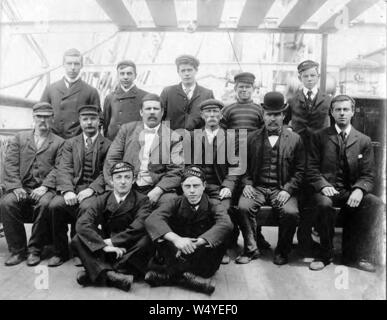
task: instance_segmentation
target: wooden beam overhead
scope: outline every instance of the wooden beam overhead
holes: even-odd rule
[[[350,2],[346,4],[346,6],[348,10],[348,15],[349,19],[348,23],[359,16],[361,14],[379,1],[380,0],[351,0]],[[337,31],[337,29],[335,25],[335,21],[337,17],[342,13],[340,12],[335,14],[324,23],[324,24],[319,27],[322,32],[326,31],[330,31],[332,30]]]
[[[136,22],[126,8],[127,7],[123,4],[122,0],[96,0],[96,1],[105,12],[107,15],[112,21],[115,24],[119,27],[125,26],[134,27],[136,26]]]
[[[221,20],[222,15],[224,6],[225,0],[211,0],[213,1],[205,0],[197,0],[197,19],[198,25],[205,26],[218,26]]]
[[[295,27],[299,27],[303,25],[323,4],[327,2],[327,0],[299,0],[283,19],[279,26],[280,28]]]
[[[244,7],[240,18],[238,23],[238,27],[258,27],[263,21],[267,13],[274,2],[274,0],[247,0]]]
[[[177,22],[176,11],[175,7],[174,0],[146,0],[149,9],[156,27],[177,27]]]

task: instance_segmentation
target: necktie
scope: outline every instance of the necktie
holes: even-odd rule
[[[185,88],[185,90],[184,90],[187,97],[189,100],[189,93],[191,92],[191,88]]]
[[[307,93],[307,103],[309,108],[313,107],[312,106],[312,100],[311,95],[312,97],[312,92],[310,89]]]
[[[269,129],[267,130],[268,134],[268,136],[279,136],[281,131],[281,128],[277,128],[273,129]]]
[[[92,148],[92,140],[89,136],[86,140],[86,149],[89,150]]]
[[[341,139],[344,144],[346,141],[346,132],[345,131],[341,131],[340,134]]]

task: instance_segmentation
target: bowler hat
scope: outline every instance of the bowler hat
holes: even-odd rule
[[[50,103],[44,102],[39,102],[32,106],[33,111],[33,115],[39,115],[48,116],[52,116],[54,113],[53,109]]]
[[[284,96],[279,92],[272,91],[265,94],[264,98],[264,102],[261,104],[263,108],[266,112],[275,113],[279,113],[284,111],[287,109],[288,105],[284,103]]]

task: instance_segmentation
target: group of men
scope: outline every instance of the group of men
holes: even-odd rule
[[[309,269],[321,270],[332,261],[335,220],[334,206],[341,206],[344,212],[343,251],[344,263],[369,271],[375,271],[375,247],[382,224],[383,202],[370,193],[373,187],[373,154],[371,140],[350,125],[356,105],[351,97],[342,94],[331,99],[317,88],[319,76],[317,63],[307,60],[298,65],[299,77],[304,87],[286,104],[283,95],[277,92],[267,92],[261,105],[252,102],[255,76],[247,71],[234,76],[237,102],[225,107],[221,101],[214,99],[212,91],[198,85],[195,78],[198,71],[199,62],[194,56],[182,55],[175,60],[181,83],[165,88],[160,96],[140,90],[134,83],[137,74],[136,65],[128,59],[117,64],[118,87],[106,97],[101,111],[98,91],[80,79],[83,60],[79,50],[71,49],[64,54],[63,61],[65,76],[44,91],[41,101],[33,106],[34,130],[16,134],[8,146],[5,163],[5,194],[0,201],[0,211],[10,255],[5,264],[10,267],[26,260],[29,266],[39,265],[45,245],[53,246],[47,266],[54,267],[63,264],[69,257],[68,224],[72,224],[70,248],[85,268],[77,274],[77,282],[83,286],[98,284],[116,287],[128,291],[134,278],[143,277],[151,286],[177,285],[210,294],[216,289],[211,278],[222,264],[231,261],[226,251],[236,243],[240,229],[244,242],[244,251],[234,262],[243,264],[259,257],[270,245],[263,236],[256,219],[262,205],[270,205],[277,216],[279,226],[278,239],[273,262],[278,265],[287,264],[297,226],[299,244],[303,251],[312,251],[315,258]],[[34,222],[28,243],[24,226],[25,221]],[[312,240],[311,232],[314,226],[320,235],[320,245]],[[335,122],[330,125],[330,113]]]

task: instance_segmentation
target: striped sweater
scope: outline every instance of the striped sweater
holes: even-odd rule
[[[221,120],[221,124],[223,128],[228,129],[246,129],[250,132],[259,128],[263,126],[263,108],[259,105],[253,102],[254,101],[250,101],[245,103],[239,102],[234,103],[224,108],[222,113],[223,117]]]

